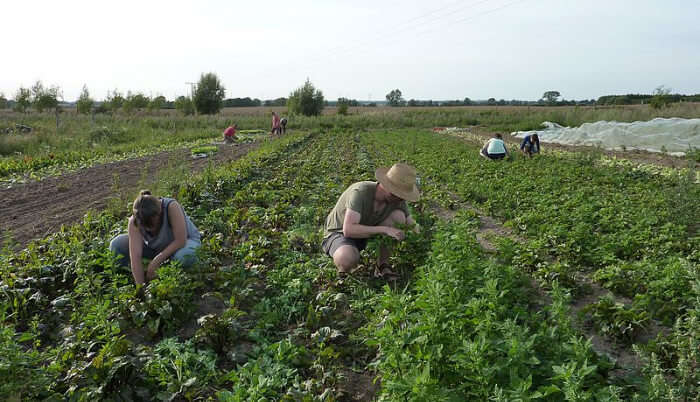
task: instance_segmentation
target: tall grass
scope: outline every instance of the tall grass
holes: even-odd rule
[[[32,126],[33,132],[29,134],[0,134],[0,156],[16,158],[18,153],[34,157],[67,151],[84,152],[121,153],[161,145],[207,139],[218,138],[225,127],[235,122],[242,129],[269,129],[270,123],[269,108],[230,108],[215,116],[179,116],[170,110],[155,114],[117,115],[100,115],[93,118],[68,111],[62,114],[60,128],[56,130],[55,117],[50,114],[20,114],[12,112],[0,113],[0,129],[11,127],[18,123]],[[395,108],[386,107],[368,108],[352,108],[350,115],[340,115],[334,112],[335,108],[327,108],[323,115],[315,117],[290,116],[288,128],[309,130],[337,128],[363,130],[380,128],[428,128],[436,126],[481,126],[488,130],[505,132],[538,129],[545,120],[568,126],[577,126],[584,123],[602,120],[627,122],[648,120],[658,117],[676,117],[695,118],[700,117],[700,103],[679,103],[663,109],[657,110],[645,105],[589,107],[455,107]]]

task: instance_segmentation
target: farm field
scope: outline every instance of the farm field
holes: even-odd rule
[[[0,399],[223,400],[607,400],[697,400],[700,320],[700,190],[693,170],[643,165],[610,159],[599,152],[548,152],[531,160],[519,157],[496,164],[476,155],[481,145],[472,138],[439,134],[425,128],[437,125],[467,126],[470,118],[492,131],[524,125],[506,111],[437,111],[400,112],[392,116],[354,115],[292,121],[293,134],[262,143],[234,161],[169,181],[160,193],[176,197],[204,233],[199,266],[189,270],[166,264],[145,288],[135,289],[130,271],[118,267],[108,248],[110,238],[125,231],[127,210],[89,213],[80,224],[61,229],[17,252],[7,247],[0,254]],[[410,207],[422,230],[396,245],[392,263],[402,276],[396,284],[371,276],[376,239],[362,255],[362,270],[340,281],[330,259],[320,252],[323,221],[342,191],[352,182],[373,179],[374,169],[399,161],[417,167],[423,199]],[[203,123],[181,119],[169,124],[207,125],[212,138],[226,122],[224,117]],[[267,115],[241,117],[245,128],[265,127]],[[600,118],[597,111],[542,111],[569,114],[569,118]],[[140,125],[169,121],[161,116],[138,121]],[[24,174],[36,168],[24,164],[16,171]]]
[[[238,158],[257,146],[256,142],[239,144],[235,146],[221,145],[213,147],[217,151],[205,158],[192,158],[191,152],[197,148],[178,149],[125,160],[85,167],[77,171],[23,184],[15,184],[7,188],[0,188],[0,199],[3,205],[0,217],[0,227],[4,229],[0,236],[0,246],[6,244],[14,248],[23,247],[31,240],[59,230],[62,225],[72,225],[82,221],[82,217],[90,210],[99,211],[105,210],[124,211],[127,205],[141,188],[149,188],[155,191],[167,187],[168,183],[188,174],[200,172],[210,165],[219,165]]]
[[[78,170],[94,165],[154,155],[162,152],[205,145],[221,139],[222,131],[233,123],[237,123],[240,130],[251,132],[240,136],[241,143],[258,139],[270,128],[269,116],[272,109],[284,114],[284,108],[227,108],[216,116],[177,116],[174,111],[88,116],[76,114],[73,109],[60,114],[58,130],[53,114],[26,114],[0,111],[0,131],[14,130],[16,123],[34,128],[31,133],[0,134],[0,186],[4,187]],[[487,136],[496,131],[507,133],[514,131],[538,129],[543,121],[555,122],[564,126],[577,126],[583,123],[604,120],[625,121],[647,120],[657,117],[697,117],[700,113],[700,103],[682,103],[660,110],[652,109],[645,105],[627,106],[565,107],[415,107],[411,108],[367,107],[352,108],[347,116],[335,114],[335,108],[327,108],[327,114],[317,117],[296,116],[288,122],[291,130],[328,130],[335,127],[350,130],[367,130],[391,128],[430,128],[437,126],[476,127]]]

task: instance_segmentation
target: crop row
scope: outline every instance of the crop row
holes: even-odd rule
[[[617,341],[635,342],[653,317],[674,326],[645,346],[644,356],[660,359],[646,366],[646,392],[658,385],[666,394],[693,395],[697,378],[693,365],[697,362],[698,328],[699,283],[697,222],[700,194],[692,182],[692,172],[675,171],[658,174],[631,166],[605,166],[595,155],[547,154],[531,160],[518,157],[497,164],[479,157],[477,148],[455,139],[424,132],[403,131],[397,132],[368,133],[366,137],[372,149],[389,150],[397,158],[405,159],[417,166],[423,183],[434,192],[445,207],[454,207],[455,198],[470,202],[498,218],[527,238],[524,244],[501,238],[498,258],[504,265],[516,267],[539,278],[551,287],[563,288],[577,296],[591,291],[582,279],[590,276],[620,296],[632,299],[628,306],[603,299],[587,307],[599,331]],[[658,378],[674,378],[666,383]]]
[[[520,228],[528,238],[538,239],[549,226],[522,219],[523,207],[507,218],[501,204],[516,198],[548,206],[545,190],[513,194],[513,186],[498,187],[474,176],[515,184],[529,165],[544,171],[558,165],[561,183],[575,179],[578,167],[603,180],[617,180],[616,169],[607,170],[589,161],[550,158],[491,165],[470,154],[476,150],[455,140],[420,132],[358,133],[338,129],[322,134],[293,134],[268,143],[230,165],[182,180],[169,189],[204,232],[200,267],[189,272],[168,264],[159,271],[159,277],[139,292],[132,286],[129,271],[117,267],[106,246],[111,236],[124,231],[124,220],[105,214],[87,216],[83,224],[63,230],[15,255],[9,249],[0,253],[0,357],[0,396],[19,395],[24,399],[57,398],[191,399],[213,397],[225,400],[332,400],[352,397],[381,385],[380,399],[497,399],[608,399],[689,393],[693,378],[676,375],[690,386],[655,377],[666,368],[651,368],[642,386],[614,380],[611,362],[597,355],[570,323],[566,281],[550,280],[552,303],[544,308],[522,268],[531,266],[513,256],[545,250],[528,271],[538,274],[552,264],[545,254],[571,266],[568,276],[581,267],[577,253],[530,242],[525,246],[511,245],[510,257],[493,260],[474,241],[477,220],[473,213],[461,212],[450,222],[437,223],[435,205],[449,206],[453,194],[483,206],[505,220],[530,226]],[[342,191],[353,181],[373,178],[374,168],[403,160],[418,166],[424,199],[411,206],[423,230],[397,246],[392,262],[403,278],[393,287],[370,276],[374,241],[363,255],[360,273],[338,282],[331,261],[319,252],[322,222]],[[692,364],[692,344],[682,344],[696,309],[671,309],[681,323],[658,349],[667,353],[665,364],[675,367]],[[672,232],[668,253],[686,259],[687,241]],[[643,178],[633,179],[633,189],[663,194],[665,179],[650,177],[656,186],[642,187]],[[583,184],[579,181],[568,187],[574,194]],[[569,222],[555,214],[557,226]],[[679,304],[692,302],[686,294]],[[617,209],[604,216],[613,219]]]

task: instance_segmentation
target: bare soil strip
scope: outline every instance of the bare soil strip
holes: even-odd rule
[[[0,190],[0,243],[4,244],[9,232],[15,245],[23,247],[33,239],[41,238],[56,231],[63,225],[78,223],[88,210],[102,210],[107,206],[110,199],[119,196],[118,192],[134,193],[134,198],[140,186],[151,186],[158,178],[158,173],[172,165],[185,166],[193,173],[203,170],[211,162],[216,166],[239,158],[258,146],[257,143],[235,145],[219,145],[218,152],[208,158],[192,159],[188,148],[164,152],[154,155],[99,165],[63,175]]]

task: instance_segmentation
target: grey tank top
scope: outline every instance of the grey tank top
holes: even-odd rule
[[[174,234],[171,226],[169,222],[168,211],[168,206],[175,200],[171,198],[161,198],[162,220],[160,230],[156,236],[151,235],[140,226],[139,229],[144,239],[144,243],[150,248],[159,252],[165,249],[168,245],[174,241]],[[184,213],[187,235],[187,239],[190,239],[200,241],[201,236],[197,228],[183,210],[183,215]]]

